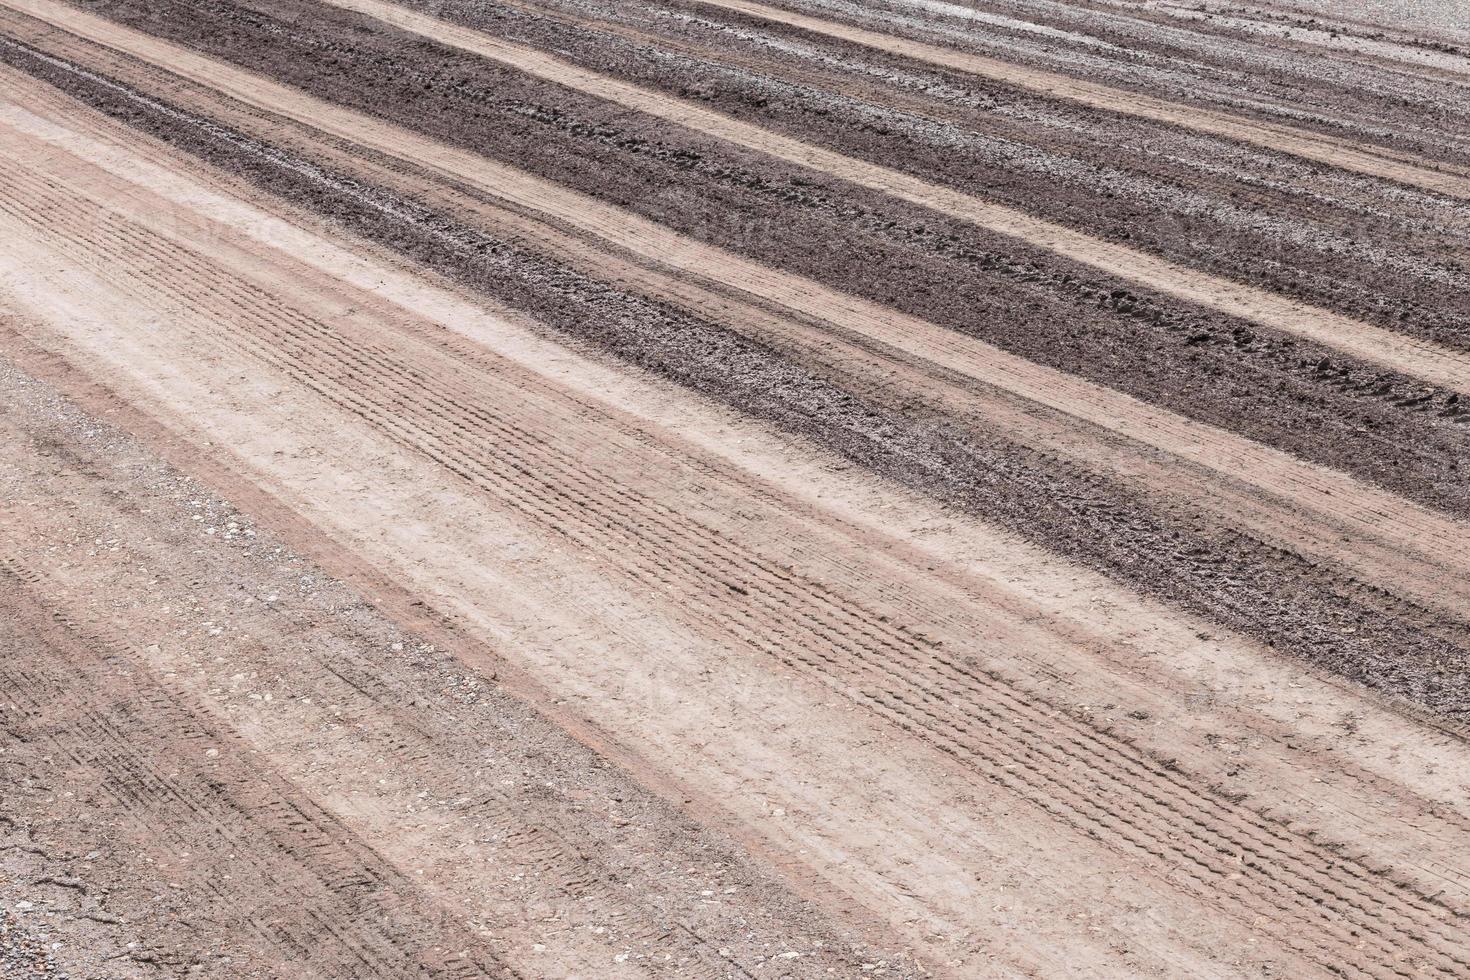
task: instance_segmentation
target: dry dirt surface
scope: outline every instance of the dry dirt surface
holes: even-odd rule
[[[0,978],[1470,977],[1470,412],[1470,20],[1410,3],[927,0],[0,0]]]

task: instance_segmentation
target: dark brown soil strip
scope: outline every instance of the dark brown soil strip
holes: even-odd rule
[[[1244,163],[1228,178],[1178,159],[1221,150],[1227,143],[1188,137],[1169,126],[1080,107],[1045,106],[1047,114],[1064,113],[1077,127],[1060,131],[994,112],[996,104],[1044,106],[1037,98],[959,75],[923,71],[936,90],[958,93],[948,101],[902,93],[819,64],[728,41],[718,48],[716,36],[661,24],[621,37],[614,25],[538,16],[509,4],[492,6],[461,0],[400,0],[404,5],[553,53],[593,70],[682,98],[693,98],[723,113],[840,152],[968,191],[1107,240],[1119,241],[1224,277],[1255,284],[1374,324],[1470,350],[1470,271],[1463,267],[1470,240],[1447,229],[1454,222],[1470,228],[1470,206],[1445,200],[1442,214],[1410,208],[1384,194],[1372,199],[1380,214],[1364,209],[1359,199],[1326,200],[1281,183],[1277,168],[1291,172],[1301,164],[1282,156],[1248,174]],[[1397,261],[1385,275],[1385,256]]]
[[[1470,717],[1470,623],[1456,623],[1411,601],[1359,583],[1344,570],[1268,545],[1182,503],[1165,511],[1136,490],[949,418],[864,398],[742,336],[602,283],[410,201],[321,170],[204,120],[200,120],[13,44],[0,45],[4,59],[102,110],[371,240],[395,249],[505,304],[528,311],[575,342],[593,346],[809,439],[854,462],[1015,532],[1155,596],[1171,601],[1301,658],[1453,718]]]
[[[1460,474],[1461,460],[1470,459],[1470,428],[1460,424],[1459,395],[1355,363],[1327,349],[1096,276],[1095,271],[928,211],[664,124],[343,12],[295,4],[295,16],[275,18],[218,0],[186,5],[114,0],[102,10],[118,20],[291,83],[313,94],[518,166],[717,245],[977,337],[1031,359],[1365,478],[1405,496],[1455,513],[1470,514],[1470,487]]]
[[[1047,55],[1028,54],[1014,48],[997,49],[982,43],[974,44],[888,20],[858,19],[842,12],[786,0],[760,0],[769,6],[937,46],[969,51],[1180,103],[1221,109],[1234,114],[1463,165],[1470,161],[1463,148],[1442,137],[1458,135],[1456,116],[1467,108],[1463,95],[1454,84],[1420,84],[1417,95],[1403,92],[1405,85],[1374,86],[1374,76],[1389,78],[1394,73],[1362,66],[1346,71],[1325,70],[1320,58],[1313,66],[1308,55],[1297,63],[1308,78],[1263,58],[1245,61],[1226,53],[1224,44],[1213,53],[1162,40],[1160,35],[1109,27],[1103,18],[1093,18],[1080,27],[1076,22],[1023,13],[1018,19],[1086,33],[1118,46],[1112,53],[1053,37],[1046,39]],[[657,0],[640,6],[673,9],[729,22],[778,30],[785,36],[813,40],[823,36],[735,12],[701,5],[697,0]],[[977,36],[1038,42],[1036,36],[988,23],[974,27]],[[1116,71],[1101,75],[1066,58],[1068,52],[1088,59],[1100,57]],[[1163,78],[1143,69],[1155,66],[1176,77]],[[1195,31],[1200,26],[1169,20],[1170,26]],[[1240,98],[1242,78],[1249,80],[1248,98]],[[935,16],[933,25],[962,26]],[[923,13],[908,9],[900,12],[910,18]],[[1279,57],[1283,52],[1278,45],[1268,53]],[[828,38],[826,44],[844,44]]]

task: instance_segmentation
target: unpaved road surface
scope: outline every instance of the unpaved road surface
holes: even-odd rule
[[[1470,24],[1384,5],[885,0],[0,0],[0,977],[1467,977],[1470,973]]]

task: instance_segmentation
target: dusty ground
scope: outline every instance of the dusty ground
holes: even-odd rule
[[[1377,9],[1339,15],[1300,0],[1242,9],[1036,0],[379,2],[375,0],[0,0],[0,692],[0,973],[7,977],[1464,976],[1470,973],[1470,483],[1469,60],[1464,27]]]

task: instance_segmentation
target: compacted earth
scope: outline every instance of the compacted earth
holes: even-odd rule
[[[1470,20],[1452,4],[1108,0],[0,0],[0,976],[94,978],[1467,977],[1470,968]]]

